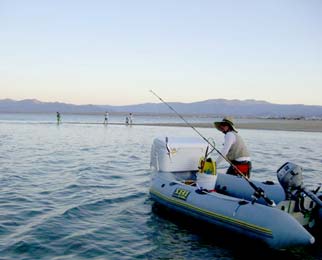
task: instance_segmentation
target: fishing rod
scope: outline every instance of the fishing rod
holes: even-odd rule
[[[251,202],[254,203],[258,198],[262,197],[268,205],[272,206],[276,206],[275,202],[267,197],[264,191],[261,187],[258,187],[247,178],[233,163],[216,148],[214,144],[213,144],[206,138],[192,125],[180,114],[171,106],[166,102],[152,90],[149,91],[155,96],[163,103],[166,105],[179,117],[191,128],[205,141],[227,162],[228,162],[230,166],[232,166],[237,173],[239,175],[245,180],[248,182],[251,187],[255,190],[254,197],[255,197],[253,201]]]
[[[208,159],[208,157],[214,150],[215,149],[210,149],[212,150],[208,152],[209,148],[209,146],[208,144],[205,152],[205,155],[203,160],[201,160],[200,165],[200,172],[204,172],[204,168],[206,163]]]
[[[205,152],[205,155],[203,161],[201,158],[200,165],[200,172],[202,173],[204,172],[204,168],[207,160],[208,154],[209,145],[208,144]]]

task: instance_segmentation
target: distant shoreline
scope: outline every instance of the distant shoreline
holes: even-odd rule
[[[241,129],[248,129],[269,130],[293,131],[315,132],[322,132],[322,121],[320,120],[282,120],[270,119],[267,119],[256,122],[242,123],[236,125]]]
[[[235,118],[235,124],[238,130],[239,129],[270,130],[285,131],[317,132],[322,132],[322,120],[308,119],[278,119],[256,118]],[[182,122],[136,122],[134,117],[133,126],[148,126],[171,127],[189,127],[186,123]],[[191,126],[199,128],[213,128],[213,122],[189,122],[189,117],[185,117]],[[64,118],[61,123],[62,125],[67,124],[76,124],[100,125],[104,124],[100,122],[82,122],[64,121]],[[23,121],[19,122],[15,121],[11,123],[43,124],[57,124],[56,121],[34,122],[25,122]],[[125,122],[110,122],[106,125],[125,125]],[[6,123],[10,123],[8,120]]]
[[[294,120],[272,119],[255,119],[247,121],[243,119],[243,122],[239,122],[236,119],[236,125],[237,129],[243,129],[266,130],[289,131],[316,132],[322,132],[322,120]],[[172,127],[190,127],[185,123],[174,123],[133,123],[132,126],[149,126]],[[191,126],[201,128],[214,128],[213,123],[189,123]],[[102,123],[63,122],[61,124],[97,124],[101,125]],[[123,123],[110,123],[106,125],[126,125]]]
[[[322,120],[289,120],[267,119],[259,119],[254,121],[246,122],[239,122],[236,119],[236,125],[237,129],[244,129],[269,130],[290,131],[314,132],[322,132]],[[136,124],[139,125],[164,126],[175,127],[189,127],[184,123],[149,123],[147,124]],[[212,128],[214,127],[212,123],[188,123],[194,127],[205,128]]]

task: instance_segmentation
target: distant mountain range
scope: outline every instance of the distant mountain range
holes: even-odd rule
[[[290,118],[305,117],[322,118],[322,106],[295,104],[291,105],[275,104],[264,101],[252,100],[237,100],[215,99],[189,103],[169,102],[169,105],[175,109],[179,113],[186,115],[209,115],[220,116],[227,115],[239,117],[285,117]],[[123,106],[97,105],[78,105],[56,102],[42,102],[35,99],[28,99],[19,101],[8,99],[0,100],[0,112],[16,112],[39,113],[54,113],[58,111],[62,113],[102,113],[106,111],[110,113],[130,113],[128,112],[144,114],[169,114],[173,113],[164,103],[148,103]]]

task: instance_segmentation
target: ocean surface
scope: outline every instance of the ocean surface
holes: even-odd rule
[[[169,215],[155,208],[149,196],[150,174],[150,150],[154,138],[166,136],[198,136],[190,127],[163,127],[149,126],[103,125],[103,116],[77,115],[63,115],[61,124],[57,126],[55,115],[43,114],[0,114],[0,259],[163,259],[258,259],[277,257],[285,259],[322,259],[322,245],[320,241],[310,247],[278,251],[258,247],[251,242],[206,227],[197,221]],[[276,170],[287,161],[291,161],[303,167],[304,184],[311,188],[316,188],[322,181],[322,133],[315,133],[257,130],[240,130],[251,152],[253,165],[252,178],[258,180],[271,180],[277,182]],[[135,117],[133,123],[182,122],[177,117]],[[224,135],[211,128],[197,129],[207,138],[212,137],[219,149],[222,144]],[[122,116],[110,116],[110,122],[125,122]],[[187,118],[193,122],[206,122],[212,118]],[[224,172],[227,166],[223,163],[220,170]]]

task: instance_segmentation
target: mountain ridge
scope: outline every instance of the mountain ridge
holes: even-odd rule
[[[298,104],[276,104],[261,100],[248,99],[244,100],[232,99],[234,100],[222,99],[210,99],[206,100],[187,103],[179,102],[168,102],[178,113],[195,115],[214,115],[218,116],[229,115],[233,116],[278,117],[315,117],[322,118],[322,106]],[[25,99],[21,100],[3,99],[0,102],[0,112],[4,113],[9,112],[20,112],[37,113],[45,112],[52,113],[58,111],[62,113],[102,113],[106,111],[113,113],[140,113],[163,114],[169,114],[173,112],[163,103],[143,103],[139,104],[118,106],[106,105],[95,105],[91,104],[81,105],[59,102],[45,102],[35,99]]]

